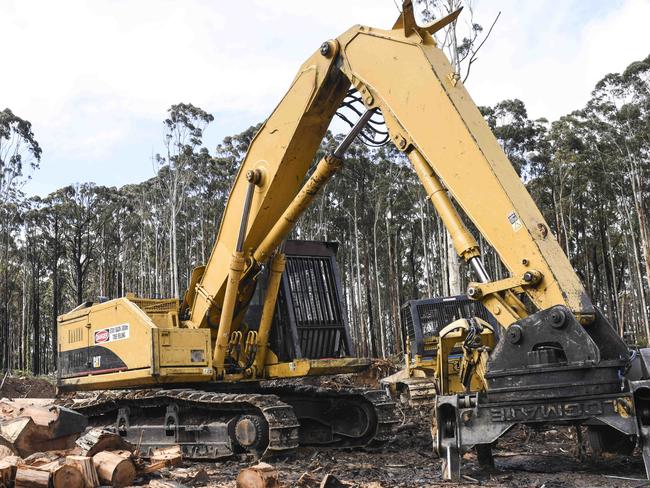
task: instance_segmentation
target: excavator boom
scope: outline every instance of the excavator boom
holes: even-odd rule
[[[252,199],[243,251],[251,267],[253,255],[266,259],[268,250],[257,250],[300,189],[324,133],[351,84],[359,91],[367,108],[380,110],[386,121],[392,142],[409,156],[423,184],[451,232],[459,255],[468,260],[478,257],[478,245],[464,227],[447,196],[448,191],[488,242],[493,246],[512,275],[509,282],[485,287],[481,297],[494,315],[505,326],[526,315],[522,305],[508,290],[525,291],[540,310],[563,303],[578,317],[593,321],[594,309],[583,287],[544,219],[454,70],[428,31],[413,24],[407,28],[400,20],[391,31],[356,25],[335,40],[329,41],[302,65],[288,92],[261,128],[253,140],[233,186],[213,252],[195,289],[188,326],[199,328],[217,324],[229,274],[227,264],[233,252],[242,215],[248,183],[245,177],[252,170],[262,174]]]

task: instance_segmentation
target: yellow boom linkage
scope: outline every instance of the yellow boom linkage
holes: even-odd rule
[[[472,283],[469,294],[481,299],[504,327],[526,315],[525,308],[513,292],[526,292],[541,310],[562,303],[587,324],[593,318],[594,310],[583,288],[541,214],[445,56],[435,43],[431,34],[456,18],[457,12],[427,28],[418,27],[411,19],[410,4],[406,2],[405,11],[391,31],[355,26],[335,40],[329,41],[303,64],[289,91],[256,135],[236,178],[212,254],[192,293],[190,320],[183,325],[191,328],[216,327],[215,368],[220,368],[228,339],[237,323],[232,314],[245,276],[269,258],[313,195],[334,173],[342,163],[335,157],[323,160],[304,191],[299,191],[314,154],[350,83],[360,92],[367,109],[381,109],[394,144],[409,157],[431,200],[450,232],[459,255],[474,266],[485,283]],[[481,266],[478,244],[464,226],[447,193],[452,195],[489,243],[496,249],[513,276],[491,283]],[[233,254],[243,213],[250,172],[260,175],[251,203],[242,250]]]

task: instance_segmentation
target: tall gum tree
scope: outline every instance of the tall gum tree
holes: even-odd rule
[[[0,333],[0,342],[2,346],[2,368],[8,370],[10,366],[10,286],[9,258],[12,222],[16,219],[19,207],[19,202],[22,198],[21,189],[31,177],[32,172],[39,168],[42,150],[35,137],[30,122],[14,114],[8,107],[0,112]]]
[[[165,153],[155,155],[159,187],[160,192],[167,205],[169,231],[170,285],[172,297],[179,298],[178,222],[178,217],[184,206],[187,196],[187,191],[196,176],[192,169],[198,159],[209,159],[208,149],[202,147],[204,129],[214,120],[213,116],[202,109],[191,104],[181,103],[171,106],[168,112],[168,117],[164,122],[164,139]]]

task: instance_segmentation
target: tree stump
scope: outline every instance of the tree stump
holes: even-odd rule
[[[93,463],[92,458],[84,456],[67,456],[65,463],[68,465],[75,467],[81,472],[85,488],[95,488],[100,485],[98,476]]]
[[[15,482],[15,488],[48,488],[50,480],[50,472],[23,465],[17,467]]]
[[[260,464],[241,470],[237,478],[236,483],[236,488],[278,488],[280,487],[277,470],[267,463],[259,463]]]
[[[99,478],[102,483],[118,488],[130,485],[135,478],[136,474],[135,468],[132,461],[109,451],[103,451],[93,456],[93,462]]]

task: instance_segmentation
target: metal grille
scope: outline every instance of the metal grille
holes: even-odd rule
[[[335,258],[338,245],[334,243],[311,241],[287,241],[285,251],[287,262],[281,285],[271,337],[272,348],[281,361],[296,358],[314,359],[354,356],[354,350],[349,334],[338,267]]]
[[[290,291],[290,303],[293,313],[293,320],[297,329],[301,353],[303,357],[309,358],[338,357],[347,353],[344,341],[344,326],[340,301],[332,266],[332,261],[330,257],[298,256],[288,256],[286,271],[284,276],[286,289]]]
[[[128,297],[130,301],[134,303],[146,313],[163,313],[177,311],[179,307],[179,300],[175,299],[152,299],[136,297]]]
[[[413,314],[411,310],[411,305],[410,307],[411,300],[402,307],[402,323],[405,328],[407,336],[413,338],[415,335],[413,320]]]
[[[402,308],[402,314],[407,334],[411,341],[411,349],[414,353],[424,356],[430,356],[435,355],[435,348],[427,345],[424,337],[437,336],[442,328],[454,321],[463,318],[478,317],[493,325],[498,331],[497,322],[481,302],[471,300],[464,295],[453,296],[453,297],[410,300]]]

